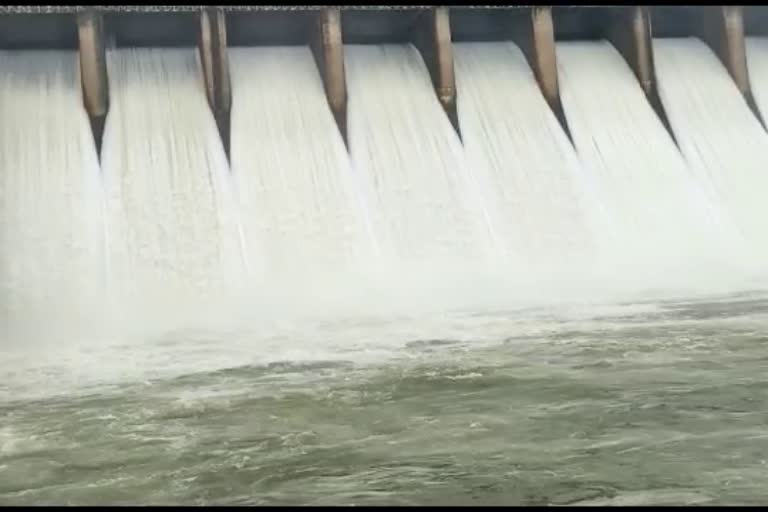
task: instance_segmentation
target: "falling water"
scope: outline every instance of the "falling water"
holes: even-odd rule
[[[571,144],[545,100],[532,72],[519,48],[511,43],[467,43],[454,45],[458,97],[458,110],[468,164],[480,175],[497,226],[501,233],[500,240],[509,244],[503,251],[513,264],[507,267],[511,273],[519,269],[527,273],[546,265],[548,272],[574,266],[583,270],[585,259],[592,255],[593,228],[587,196],[589,178],[580,167]]]
[[[76,51],[2,51],[0,57],[0,212],[0,327],[10,339],[19,340],[38,334],[48,337],[69,336],[71,328],[82,334],[84,328],[96,322],[88,313],[99,299],[103,282],[101,189],[97,157],[88,120],[82,107]]]
[[[575,145],[582,163],[595,176],[600,195],[613,225],[610,232],[601,233],[603,240],[613,242],[606,265],[625,264],[657,274],[660,264],[664,269],[673,264],[680,269],[689,268],[691,256],[711,255],[719,240],[715,235],[718,229],[716,209],[699,182],[693,177],[670,135],[648,101],[635,76],[618,51],[608,41],[594,42],[566,42],[557,44],[557,52],[562,102]]]
[[[153,312],[163,318],[183,313],[183,304],[224,292],[243,272],[237,216],[234,206],[226,158],[203,89],[197,53],[194,49],[121,49],[108,52],[111,104],[105,131],[102,159],[108,211],[109,278],[113,296],[121,309],[140,304],[142,314]],[[127,305],[121,301],[126,297],[134,296]]]
[[[750,37],[746,39],[746,54],[750,80],[751,90],[764,124],[768,116],[768,38],[762,37]]]
[[[345,53],[349,102],[349,143],[355,170],[364,175],[368,184],[366,199],[370,206],[373,227],[386,263],[402,268],[419,269],[424,273],[447,278],[459,269],[478,268],[478,264],[487,254],[490,239],[488,221],[478,197],[478,186],[471,168],[466,165],[460,140],[437,99],[427,70],[417,51],[411,46],[384,45],[380,46],[346,46]]]
[[[762,266],[761,260],[768,254],[768,232],[765,228],[765,219],[768,214],[768,205],[764,191],[768,189],[768,175],[764,164],[768,151],[768,136],[726,70],[712,51],[700,39],[655,39],[653,43],[660,96],[681,150],[690,168],[708,187],[723,207],[728,219],[742,234],[747,245],[738,252],[742,266],[755,265]]]
[[[74,349],[76,335],[47,350],[6,351],[18,338],[0,339],[0,505],[57,504],[380,504],[764,504],[767,449],[764,342],[768,298],[761,292],[700,299],[594,305],[595,290],[585,290],[579,303],[531,308],[527,290],[525,308],[473,309],[422,316],[413,306],[452,299],[467,306],[471,292],[484,297],[490,289],[473,278],[483,262],[549,260],[599,252],[594,261],[578,261],[586,275],[595,267],[685,257],[684,243],[705,247],[689,218],[701,211],[701,231],[738,222],[749,242],[760,247],[763,141],[748,110],[722,68],[700,47],[670,48],[657,42],[662,95],[686,159],[681,159],[624,65],[603,45],[559,46],[565,104],[579,160],[537,91],[516,47],[458,47],[459,91],[466,155],[438,101],[423,64],[411,47],[348,47],[346,52],[349,90],[350,166],[307,50],[233,50],[233,182],[203,89],[195,50],[123,50],[109,52],[111,107],[104,141],[102,186],[76,79],[76,59],[72,53],[0,54],[0,196],[2,315],[50,324],[46,308],[99,294],[101,266],[115,309],[137,310],[133,323],[151,333],[125,343],[108,339]],[[275,334],[266,330],[263,303],[226,300],[226,291],[252,282],[268,300],[292,270],[298,283],[316,271],[333,279],[365,257],[374,252],[368,274],[384,276],[409,316],[366,322],[294,322]],[[163,332],[159,322],[178,315],[178,326],[192,327],[216,305],[245,307],[255,331]],[[464,275],[471,286],[458,290],[418,285],[420,269],[436,283]],[[178,312],[198,297],[203,305],[194,318]],[[499,281],[518,271],[510,265],[490,268]],[[94,308],[90,317],[70,317],[82,329],[100,313]],[[587,82],[582,74],[595,66],[598,76]],[[702,260],[690,254],[690,267],[702,266]],[[382,305],[375,294],[360,302]],[[427,293],[412,301],[414,287]]]
[[[746,40],[746,53],[751,89],[759,110],[764,121],[768,116],[768,38],[764,37],[748,37]]]
[[[339,284],[340,275],[370,259],[374,251],[358,177],[353,171],[347,151],[328,104],[316,65],[308,47],[234,48],[229,52],[233,95],[232,122],[232,167],[239,194],[251,270],[267,286],[274,289],[286,288],[291,281],[306,295],[312,283],[329,277],[335,283],[325,282],[325,287]]]

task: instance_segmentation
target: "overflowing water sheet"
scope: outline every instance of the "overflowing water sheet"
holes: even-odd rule
[[[258,48],[231,48],[229,54],[233,96],[232,117],[232,169],[241,208],[249,266],[255,281],[277,293],[291,288],[300,290],[302,295],[339,285],[342,276],[362,267],[374,254],[374,240],[370,229],[366,207],[361,195],[360,175],[353,171],[344,141],[332,115],[314,59],[308,46]]]
[[[197,52],[191,49],[116,49],[107,54],[111,102],[105,130],[102,160],[108,217],[107,232],[109,285],[118,310],[129,311],[138,306],[141,317],[171,322],[174,315],[181,315],[183,326],[193,320],[183,312],[187,306],[196,307],[200,300],[206,309],[227,302],[220,296],[231,289],[244,273],[239,225],[226,158],[203,88]]]
[[[349,100],[348,113],[349,144],[355,170],[365,176],[365,198],[370,207],[373,230],[378,241],[384,266],[397,269],[397,282],[410,284],[421,279],[445,281],[458,278],[464,273],[480,268],[490,253],[492,226],[481,200],[479,185],[473,170],[465,161],[461,142],[438,100],[425,65],[416,49],[410,45],[346,45],[345,56]]]
[[[768,37],[746,37],[746,50],[747,64],[749,72],[750,84],[751,90],[761,116],[765,120],[768,115]]]
[[[102,254],[103,215],[98,161],[88,119],[82,106],[77,53],[72,51],[1,51],[0,56],[0,201],[0,329],[9,344],[13,339],[17,345],[38,334],[48,339],[71,336],[73,328],[79,335],[96,322],[98,315],[90,318],[90,309],[100,302],[104,275]]]
[[[681,279],[687,278],[692,257],[699,262],[716,258],[715,253],[724,245],[722,221],[716,201],[706,194],[706,189],[688,168],[673,139],[648,101],[637,79],[618,51],[607,41],[589,42],[560,42],[556,47],[562,100],[569,127],[582,164],[593,174],[610,222],[600,234],[606,253],[601,265],[635,269],[641,279],[648,279],[648,274],[658,274],[659,269],[686,269],[685,276],[677,274]],[[665,282],[670,276],[659,276]]]
[[[768,153],[768,136],[728,73],[716,56],[702,41],[694,38],[666,38],[653,40],[656,71],[660,96],[672,128],[690,169],[705,183],[714,197],[721,203],[727,222],[735,228],[741,236],[738,255],[742,266],[761,273],[764,268],[764,259],[768,254],[768,232],[765,228],[768,209],[764,191],[768,189],[768,175],[765,164]]]
[[[602,113],[570,115],[577,131],[603,117],[613,130],[594,127],[594,141],[576,132],[581,161],[576,163],[513,48],[500,46],[492,58],[507,62],[497,75],[459,49],[458,60],[481,73],[474,83],[458,78],[469,96],[462,101],[467,160],[437,100],[423,65],[411,48],[348,48],[352,170],[328,111],[320,107],[320,84],[305,51],[275,53],[299,84],[283,83],[282,68],[269,52],[234,52],[235,124],[251,133],[235,133],[233,182],[205,99],[195,50],[110,51],[111,104],[103,155],[105,195],[100,195],[95,153],[78,92],[75,55],[57,53],[50,63],[0,54],[0,203],[3,321],[23,311],[40,325],[52,320],[32,303],[76,303],[106,260],[108,293],[116,310],[137,309],[134,325],[114,323],[116,333],[145,326],[139,340],[98,340],[90,346],[76,346],[80,330],[49,350],[4,351],[27,340],[8,334],[0,342],[0,498],[1,504],[131,504],[140,499],[157,504],[532,504],[753,504],[766,502],[765,454],[768,449],[763,332],[768,321],[766,293],[730,294],[698,301],[627,299],[600,304],[595,282],[566,307],[554,305],[562,296],[544,294],[544,307],[534,307],[527,289],[518,308],[473,308],[473,297],[489,295],[490,287],[473,279],[481,263],[590,252],[589,225],[596,239],[611,237],[610,247],[638,236],[638,264],[646,254],[661,259],[690,239],[684,215],[668,205],[675,198],[685,210],[703,181],[703,211],[717,221],[720,189],[699,169],[671,167],[694,175],[690,190],[654,168],[673,160],[668,139],[657,140],[635,94],[631,119]],[[325,271],[334,280],[337,270],[363,258],[369,244],[374,252],[368,274],[382,272],[405,316],[291,322],[266,330],[264,304],[250,299],[228,302],[225,292],[266,274],[277,279],[259,292],[270,302],[292,267],[298,275]],[[221,304],[233,317],[246,308],[251,332],[238,331],[234,318],[224,317],[226,330],[169,332],[161,325],[197,296],[199,316],[181,315],[178,326],[191,327]],[[687,91],[707,97],[696,109],[725,109],[723,124],[740,110],[717,96],[720,74],[677,66],[701,80]],[[643,204],[620,179],[635,183],[636,194],[669,214],[681,241],[670,240],[653,210],[642,220]],[[546,155],[496,145],[524,145],[503,114],[516,114]],[[428,286],[411,267],[447,282],[464,273],[472,286],[459,290]],[[580,264],[583,271],[633,255],[617,250]],[[544,205],[514,202],[513,187],[528,187]],[[472,131],[489,129],[513,131],[481,143]],[[657,161],[631,145],[665,144]],[[514,81],[524,105],[515,106],[502,90]],[[372,295],[359,301],[368,310],[379,308],[388,298]],[[579,201],[597,203],[594,223],[583,216]],[[617,98],[605,96],[593,109],[622,109]],[[506,266],[490,268],[498,281],[517,271]],[[610,155],[617,169],[602,161],[586,141]],[[97,315],[69,318],[83,330]],[[723,145],[712,130],[697,143]],[[446,298],[469,307],[446,313]],[[742,162],[726,160],[711,170],[721,172]],[[309,130],[322,147],[290,130]],[[594,80],[614,80],[612,64]],[[679,128],[698,134],[677,111]],[[101,198],[106,198],[108,222],[100,220]],[[368,215],[375,244],[365,241]],[[294,311],[295,305],[280,303],[273,310]],[[288,54],[302,61],[293,70]],[[422,304],[438,309],[422,315]],[[634,139],[620,130],[639,130]],[[310,203],[303,218],[300,200]]]
[[[596,210],[594,197],[590,197],[591,178],[580,166],[573,147],[543,96],[535,78],[520,49],[512,43],[463,43],[454,45],[459,119],[468,163],[477,175],[499,234],[500,250],[508,265],[506,273],[537,274],[536,269],[561,276],[566,268],[578,268],[581,272],[589,258],[595,256]]]

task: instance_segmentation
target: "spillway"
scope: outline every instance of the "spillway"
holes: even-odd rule
[[[580,165],[572,146],[542,94],[533,73],[519,48],[511,43],[461,43],[454,45],[459,116],[467,164],[476,174],[498,233],[499,249],[509,266],[510,273],[524,269],[524,273],[567,268],[581,268],[588,259],[595,256],[595,242],[597,211],[591,192],[591,178]]]
[[[34,229],[24,232],[11,224],[36,217],[16,212],[24,197],[11,191],[28,186],[25,180],[5,178],[7,245],[60,244],[77,255],[67,258],[94,258],[87,267],[100,276],[87,285],[94,289],[108,286],[110,296],[146,296],[147,290],[168,290],[168,296],[205,294],[207,290],[292,284],[297,291],[312,282],[345,272],[376,277],[391,284],[431,275],[433,281],[485,272],[500,280],[516,274],[547,275],[568,267],[577,274],[600,266],[629,274],[625,266],[675,268],[694,260],[706,265],[728,262],[739,267],[742,255],[759,267],[768,239],[762,230],[763,200],[760,192],[768,180],[760,163],[768,137],[740,94],[733,54],[738,53],[738,10],[722,8],[701,11],[722,32],[697,31],[702,39],[669,38],[669,33],[690,30],[655,10],[664,37],[653,39],[652,49],[643,46],[652,37],[647,8],[595,10],[595,27],[579,27],[578,10],[457,9],[453,19],[449,8],[381,10],[299,9],[295,17],[278,9],[233,16],[230,11],[184,7],[177,17],[145,16],[129,9],[61,11],[61,18],[48,15],[0,18],[4,45],[20,48],[32,43],[7,20],[18,20],[22,27],[68,24],[68,30],[46,32],[36,46],[80,46],[80,62],[71,53],[33,52],[44,61],[31,81],[43,85],[37,102],[30,91],[19,92],[33,72],[16,63],[32,53],[4,55],[13,76],[7,78],[7,118],[31,112],[19,125],[4,121],[8,135],[3,143],[14,146],[36,116],[49,115],[56,122],[26,139],[41,140],[43,147],[60,136],[65,155],[55,160],[69,169],[68,159],[87,161],[80,170],[63,173],[72,180],[41,185],[37,174],[46,156],[21,157],[15,146],[2,154],[9,168],[34,167],[34,186],[75,189],[73,172],[85,180],[71,233],[34,242]],[[66,105],[81,129],[83,115],[80,100],[92,121],[93,138],[101,149],[102,184],[87,133],[54,134]],[[766,104],[761,68],[762,41],[747,41],[756,99]],[[30,258],[6,258],[6,289],[14,288]],[[648,101],[657,86],[663,105]],[[73,242],[84,230],[88,239],[102,242]],[[655,55],[657,78],[647,73]],[[106,116],[103,144],[98,121]],[[79,281],[79,270],[62,279]],[[670,117],[671,136],[662,120]]]
[[[102,164],[107,209],[108,277],[117,310],[139,307],[144,314],[171,315],[182,310],[186,301],[205,300],[208,294],[226,291],[243,276],[244,269],[238,216],[226,158],[201,86],[198,55],[191,49],[118,49],[107,52],[111,94],[111,111],[105,128]]]
[[[409,268],[438,273],[477,267],[488,257],[492,238],[490,222],[481,200],[479,186],[473,171],[465,162],[461,142],[437,100],[425,65],[416,49],[409,45],[346,45],[345,56],[349,97],[349,145],[353,164],[357,172],[364,176],[364,197],[370,208],[373,231],[379,243],[382,264],[389,267]]]
[[[338,275],[360,267],[375,254],[375,246],[368,220],[367,207],[362,197],[361,176],[352,168],[349,155],[327,103],[320,76],[309,48],[297,46],[269,48],[234,48],[229,51],[233,94],[232,123],[232,172],[237,188],[251,273],[261,282],[269,281],[272,287],[298,286],[305,287],[324,276]]]
[[[608,252],[606,265],[626,265],[648,268],[673,264],[679,267],[688,267],[692,258],[699,260],[708,258],[723,242],[719,237],[718,210],[715,202],[705,193],[705,189],[692,174],[670,135],[649,103],[632,71],[618,51],[607,41],[592,42],[562,42],[557,45],[558,66],[563,106],[581,162],[594,178],[598,195],[610,220],[600,236]]]
[[[693,38],[662,38],[653,41],[660,95],[681,150],[690,168],[722,206],[724,219],[739,235],[737,250],[743,266],[761,267],[768,248],[768,234],[764,228],[768,208],[763,191],[768,188],[768,176],[764,164],[768,151],[768,136],[723,66],[712,51],[700,40]]]
[[[767,133],[759,120],[768,118],[768,9],[757,6],[0,6],[0,505],[432,505],[765,504],[768,408],[765,343],[768,322]]]
[[[46,92],[21,91],[32,72],[19,63],[27,53],[5,54],[11,74],[5,94],[9,119],[30,112],[17,126],[4,120],[9,147],[26,131],[45,148],[53,139],[67,140],[63,157],[24,156],[14,147],[3,153],[7,168],[35,168],[7,173],[5,246],[64,245],[61,261],[91,258],[87,297],[105,287],[113,310],[123,310],[123,299],[136,305],[157,294],[159,303],[254,289],[268,303],[275,289],[291,287],[295,296],[344,286],[366,291],[365,280],[385,285],[396,297],[403,282],[434,296],[436,283],[459,279],[480,296],[488,291],[476,281],[559,280],[567,273],[609,280],[642,267],[645,275],[686,268],[694,260],[702,269],[724,264],[739,267],[745,257],[757,271],[768,242],[762,226],[764,174],[760,163],[768,138],[726,70],[738,74],[709,31],[699,32],[703,40],[670,38],[663,22],[652,48],[643,50],[643,38],[652,36],[647,10],[613,8],[595,12],[595,27],[577,27],[590,42],[574,42],[569,10],[496,10],[443,8],[384,11],[320,9],[291,14],[276,9],[226,19],[224,10],[187,8],[168,18],[119,11],[81,10],[74,16],[17,18],[22,25],[72,23],[70,32],[52,32],[33,45],[78,45],[79,65],[70,53],[33,52],[47,63],[33,72]],[[73,216],[71,233],[43,241],[16,226],[21,218],[45,228],[39,214],[23,214],[29,186],[67,189],[83,206],[62,205],[59,233]],[[5,257],[5,290],[17,289],[30,264],[52,269],[48,247],[32,258]],[[54,134],[66,108],[84,131],[81,101],[92,121],[92,136],[101,152],[101,178],[88,133]],[[764,105],[759,40],[748,43],[756,98]],[[0,17],[4,45],[24,47],[29,41],[5,21]],[[44,183],[40,167],[65,166],[67,181]],[[732,9],[700,11],[717,23],[727,23]],[[723,25],[723,44],[738,40],[734,23]],[[611,27],[592,30],[600,23],[633,29],[623,40]],[[32,134],[35,118],[55,118],[38,134]],[[81,282],[81,270],[73,270],[63,281]],[[646,67],[652,63],[655,54],[658,85]],[[663,105],[647,100],[657,86]],[[78,172],[68,160],[86,162]],[[99,120],[107,120],[102,142]],[[379,33],[368,21],[380,20]],[[662,120],[671,119],[671,135]]]
[[[101,187],[97,157],[87,117],[83,111],[78,78],[77,53],[69,51],[1,51],[0,56],[0,171],[0,312],[0,327],[10,339],[30,339],[26,336],[68,337],[73,330],[80,333],[95,322],[88,320],[88,311],[102,300],[103,270],[103,223]]]

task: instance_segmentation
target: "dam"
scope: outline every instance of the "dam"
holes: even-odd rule
[[[1,6],[0,11],[0,418],[0,505],[116,505],[139,504],[350,505],[763,504],[768,410],[764,329],[768,328],[768,169],[768,9],[755,6]]]

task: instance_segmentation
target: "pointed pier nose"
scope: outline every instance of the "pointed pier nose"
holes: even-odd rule
[[[654,37],[697,37],[709,46],[725,67],[753,113],[765,128],[766,125],[752,95],[748,74],[745,43],[744,9],[740,6],[655,6],[650,8]]]
[[[566,134],[570,139],[570,133],[560,100],[555,47],[555,41],[552,11],[549,6],[535,6],[533,7],[461,7],[451,8],[451,33],[455,42],[511,41],[520,48],[534,74],[542,93]]]
[[[349,7],[342,9],[342,29],[344,44],[413,44],[420,54],[430,75],[437,98],[454,128],[460,136],[457,112],[457,101],[449,8],[444,6],[423,7],[411,6],[380,6],[373,8],[363,8]]]
[[[231,90],[229,68],[227,54],[227,43],[226,20],[224,13],[219,9],[205,9],[200,14],[200,28],[199,49],[205,83],[206,95],[215,119],[228,161],[230,157],[230,132]]]
[[[346,143],[347,95],[344,62],[344,44],[413,44],[422,56],[431,77],[437,98],[460,136],[452,42],[512,40],[521,48],[539,84],[540,89],[567,134],[569,130],[560,101],[556,56],[556,40],[608,39],[633,70],[650,103],[674,139],[657,91],[653,59],[652,37],[699,37],[717,54],[759,121],[766,126],[751,93],[743,39],[746,33],[765,36],[766,8],[757,6],[622,6],[594,7],[560,6],[341,6],[111,6],[89,7],[67,6],[0,6],[0,45],[9,48],[78,48],[84,107],[89,116],[96,145],[100,152],[110,98],[105,51],[105,35],[116,40],[118,46],[198,46],[206,95],[228,158],[230,153],[230,123],[232,99],[227,53],[228,45],[310,45],[317,65],[331,110]]]
[[[89,117],[97,151],[100,159],[104,130],[109,107],[109,87],[107,73],[103,23],[102,15],[90,9],[77,15],[81,80],[84,105]]]
[[[328,102],[344,142],[348,147],[347,120],[347,97],[341,24],[341,13],[339,8],[329,7],[321,10],[315,16],[314,32],[311,36],[310,46],[323,82]]]

